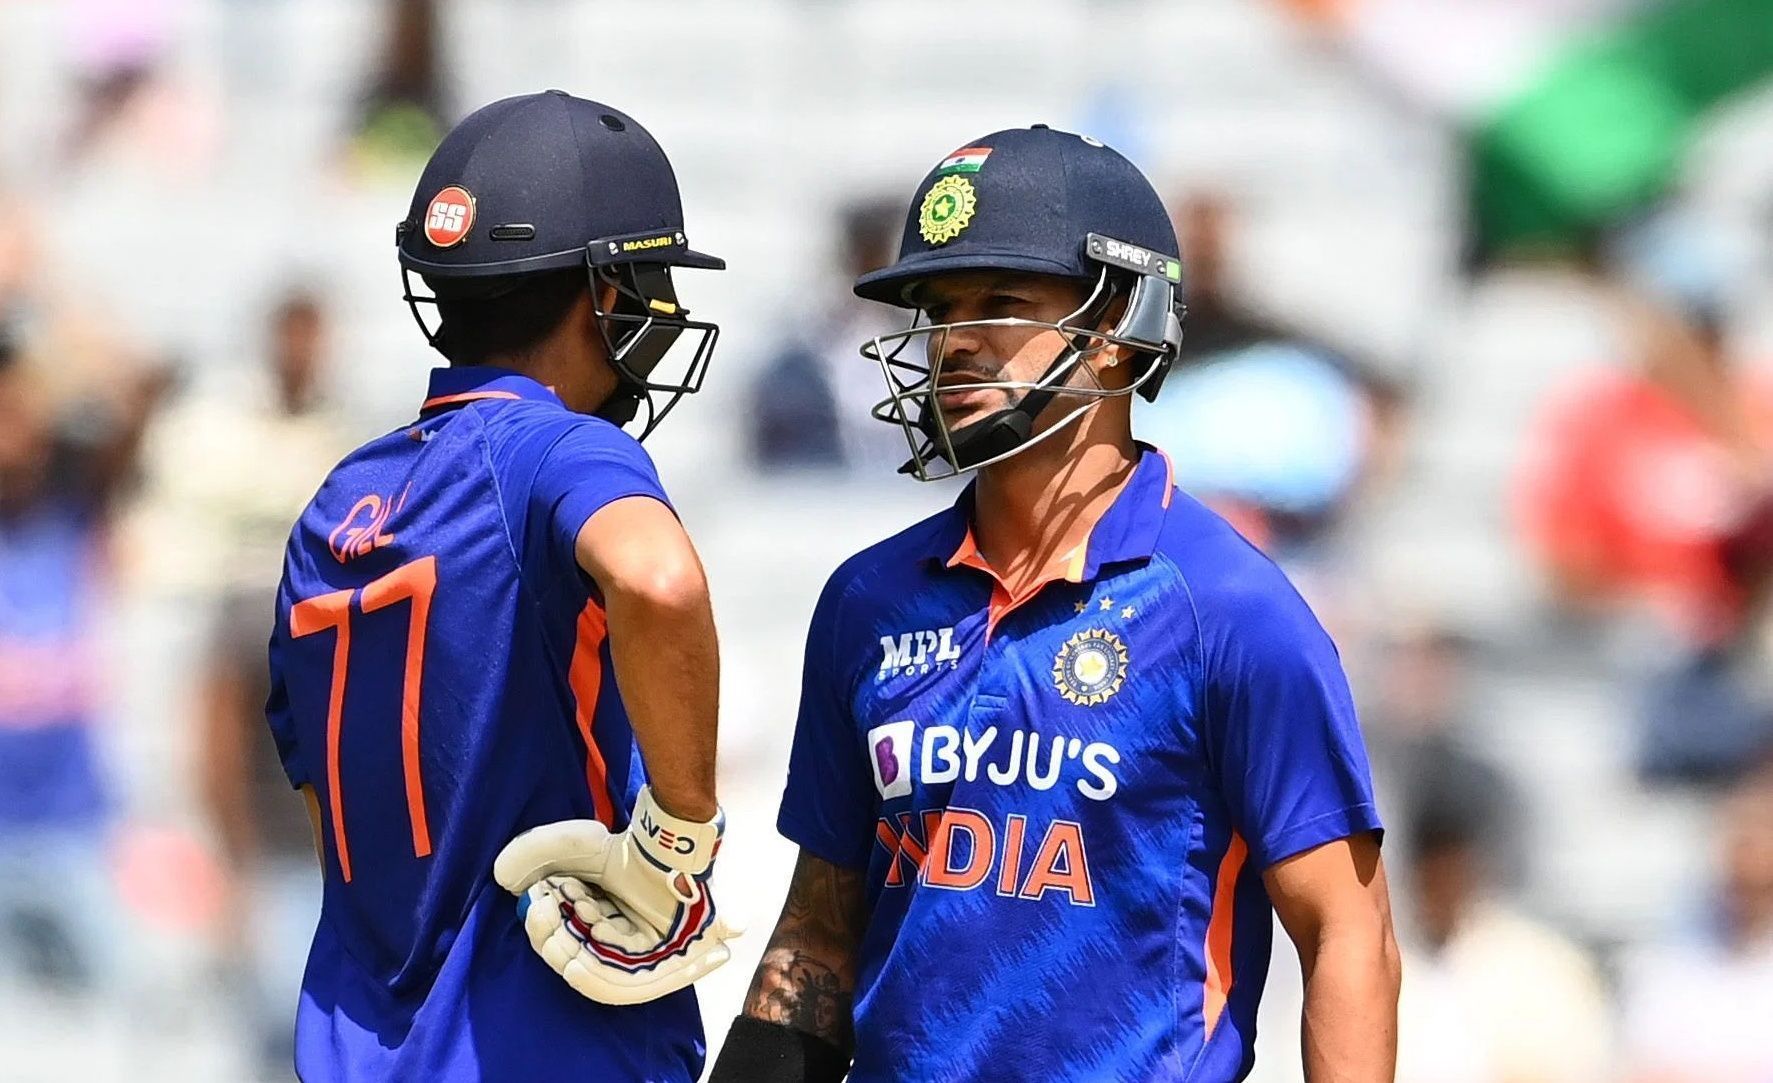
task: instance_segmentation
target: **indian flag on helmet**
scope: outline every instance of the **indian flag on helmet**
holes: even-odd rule
[[[967,147],[957,151],[941,162],[938,168],[939,174],[966,173],[978,172],[993,149],[989,147]]]

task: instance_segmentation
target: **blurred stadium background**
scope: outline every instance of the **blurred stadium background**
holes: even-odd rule
[[[648,443],[710,566],[724,647],[723,794],[732,819],[721,901],[754,928],[732,965],[703,986],[712,1042],[725,1032],[779,905],[792,855],[771,829],[791,729],[804,624],[824,575],[846,554],[953,497],[897,476],[898,433],[865,420],[880,377],[853,347],[889,317],[849,299],[848,278],[884,257],[907,194],[929,164],[981,132],[1039,121],[1096,135],[1131,156],[1174,198],[1190,285],[1189,362],[1139,424],[1183,476],[1287,567],[1335,634],[1356,687],[1380,782],[1406,960],[1401,1067],[1404,1083],[1768,1083],[1773,1072],[1773,306],[1773,0],[990,0],[966,5],[925,0],[10,0],[0,4],[0,1081],[287,1080],[287,1030],[318,891],[300,803],[279,780],[257,709],[277,556],[292,515],[342,450],[412,415],[431,358],[400,301],[392,231],[436,137],[474,105],[554,85],[633,111],[677,163],[694,243],[731,261],[727,274],[684,274],[683,297],[724,329],[708,386]],[[1297,965],[1280,937],[1256,1080],[1296,1081]],[[957,952],[985,932],[954,929]]]

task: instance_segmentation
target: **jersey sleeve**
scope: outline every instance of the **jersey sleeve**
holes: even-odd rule
[[[1334,645],[1305,603],[1275,570],[1272,580],[1219,601],[1212,609],[1220,618],[1216,636],[1208,636],[1205,716],[1213,765],[1234,824],[1262,868],[1336,839],[1381,829],[1366,754],[1348,686]]]
[[[650,497],[671,506],[650,458],[635,439],[609,423],[579,418],[556,437],[539,458],[529,492],[529,521],[541,530],[542,538],[556,557],[571,565],[575,560],[575,544],[581,528],[598,510],[619,499],[634,496]]]
[[[819,600],[809,627],[799,705],[785,790],[778,818],[778,832],[808,852],[835,865],[850,868],[865,868],[873,841],[873,823],[878,802],[854,727],[838,643],[836,609],[842,592],[835,577]]]
[[[287,617],[285,610],[272,634],[268,648],[270,689],[265,708],[266,716],[284,772],[293,789],[310,784],[312,780],[297,744],[295,726],[284,672],[283,659],[285,632]]]

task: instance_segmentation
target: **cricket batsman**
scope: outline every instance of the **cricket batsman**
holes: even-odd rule
[[[830,579],[811,619],[799,712],[779,828],[801,851],[782,915],[712,1076],[718,1083],[887,1083],[1236,1081],[1248,1074],[1275,913],[1296,946],[1305,981],[1304,1074],[1309,1080],[1374,1083],[1393,1079],[1398,965],[1366,754],[1334,645],[1283,574],[1216,515],[1174,487],[1169,460],[1131,435],[1132,396],[1155,397],[1181,340],[1180,268],[1173,226],[1152,186],[1130,162],[1098,141],[1039,126],[985,135],[937,164],[913,196],[897,263],[859,278],[859,296],[913,310],[913,326],[862,348],[885,372],[889,394],[874,413],[904,430],[912,455],[904,470],[923,480],[978,472],[954,506],[847,560]]]
[[[691,982],[728,956],[707,878],[724,825],[715,796],[717,650],[703,570],[639,441],[622,430],[645,406],[645,432],[700,383],[718,332],[678,302],[672,269],[725,266],[688,246],[676,177],[662,149],[633,117],[598,103],[552,91],[498,101],[467,117],[436,149],[396,235],[408,302],[430,344],[444,356],[413,421],[353,451],[328,476],[293,530],[277,601],[267,713],[289,780],[307,796],[324,865],[324,897],[296,1015],[296,1071],[305,1082],[406,1080],[461,1083],[584,1076],[620,1083],[696,1080],[705,1048]]]

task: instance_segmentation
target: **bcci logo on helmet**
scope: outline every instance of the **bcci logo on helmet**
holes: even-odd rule
[[[424,235],[431,244],[440,248],[452,247],[466,240],[472,227],[475,215],[474,197],[464,187],[453,185],[443,189],[432,200],[427,211],[424,226]]]
[[[1127,674],[1129,657],[1125,644],[1115,633],[1104,629],[1094,628],[1076,633],[1060,648],[1053,663],[1052,676],[1056,688],[1067,701],[1082,706],[1093,706],[1103,703],[1119,691]]]
[[[924,240],[931,245],[944,244],[958,236],[971,222],[977,209],[978,197],[972,182],[964,175],[949,174],[941,177],[929,190],[921,204],[919,215],[919,231]]]

